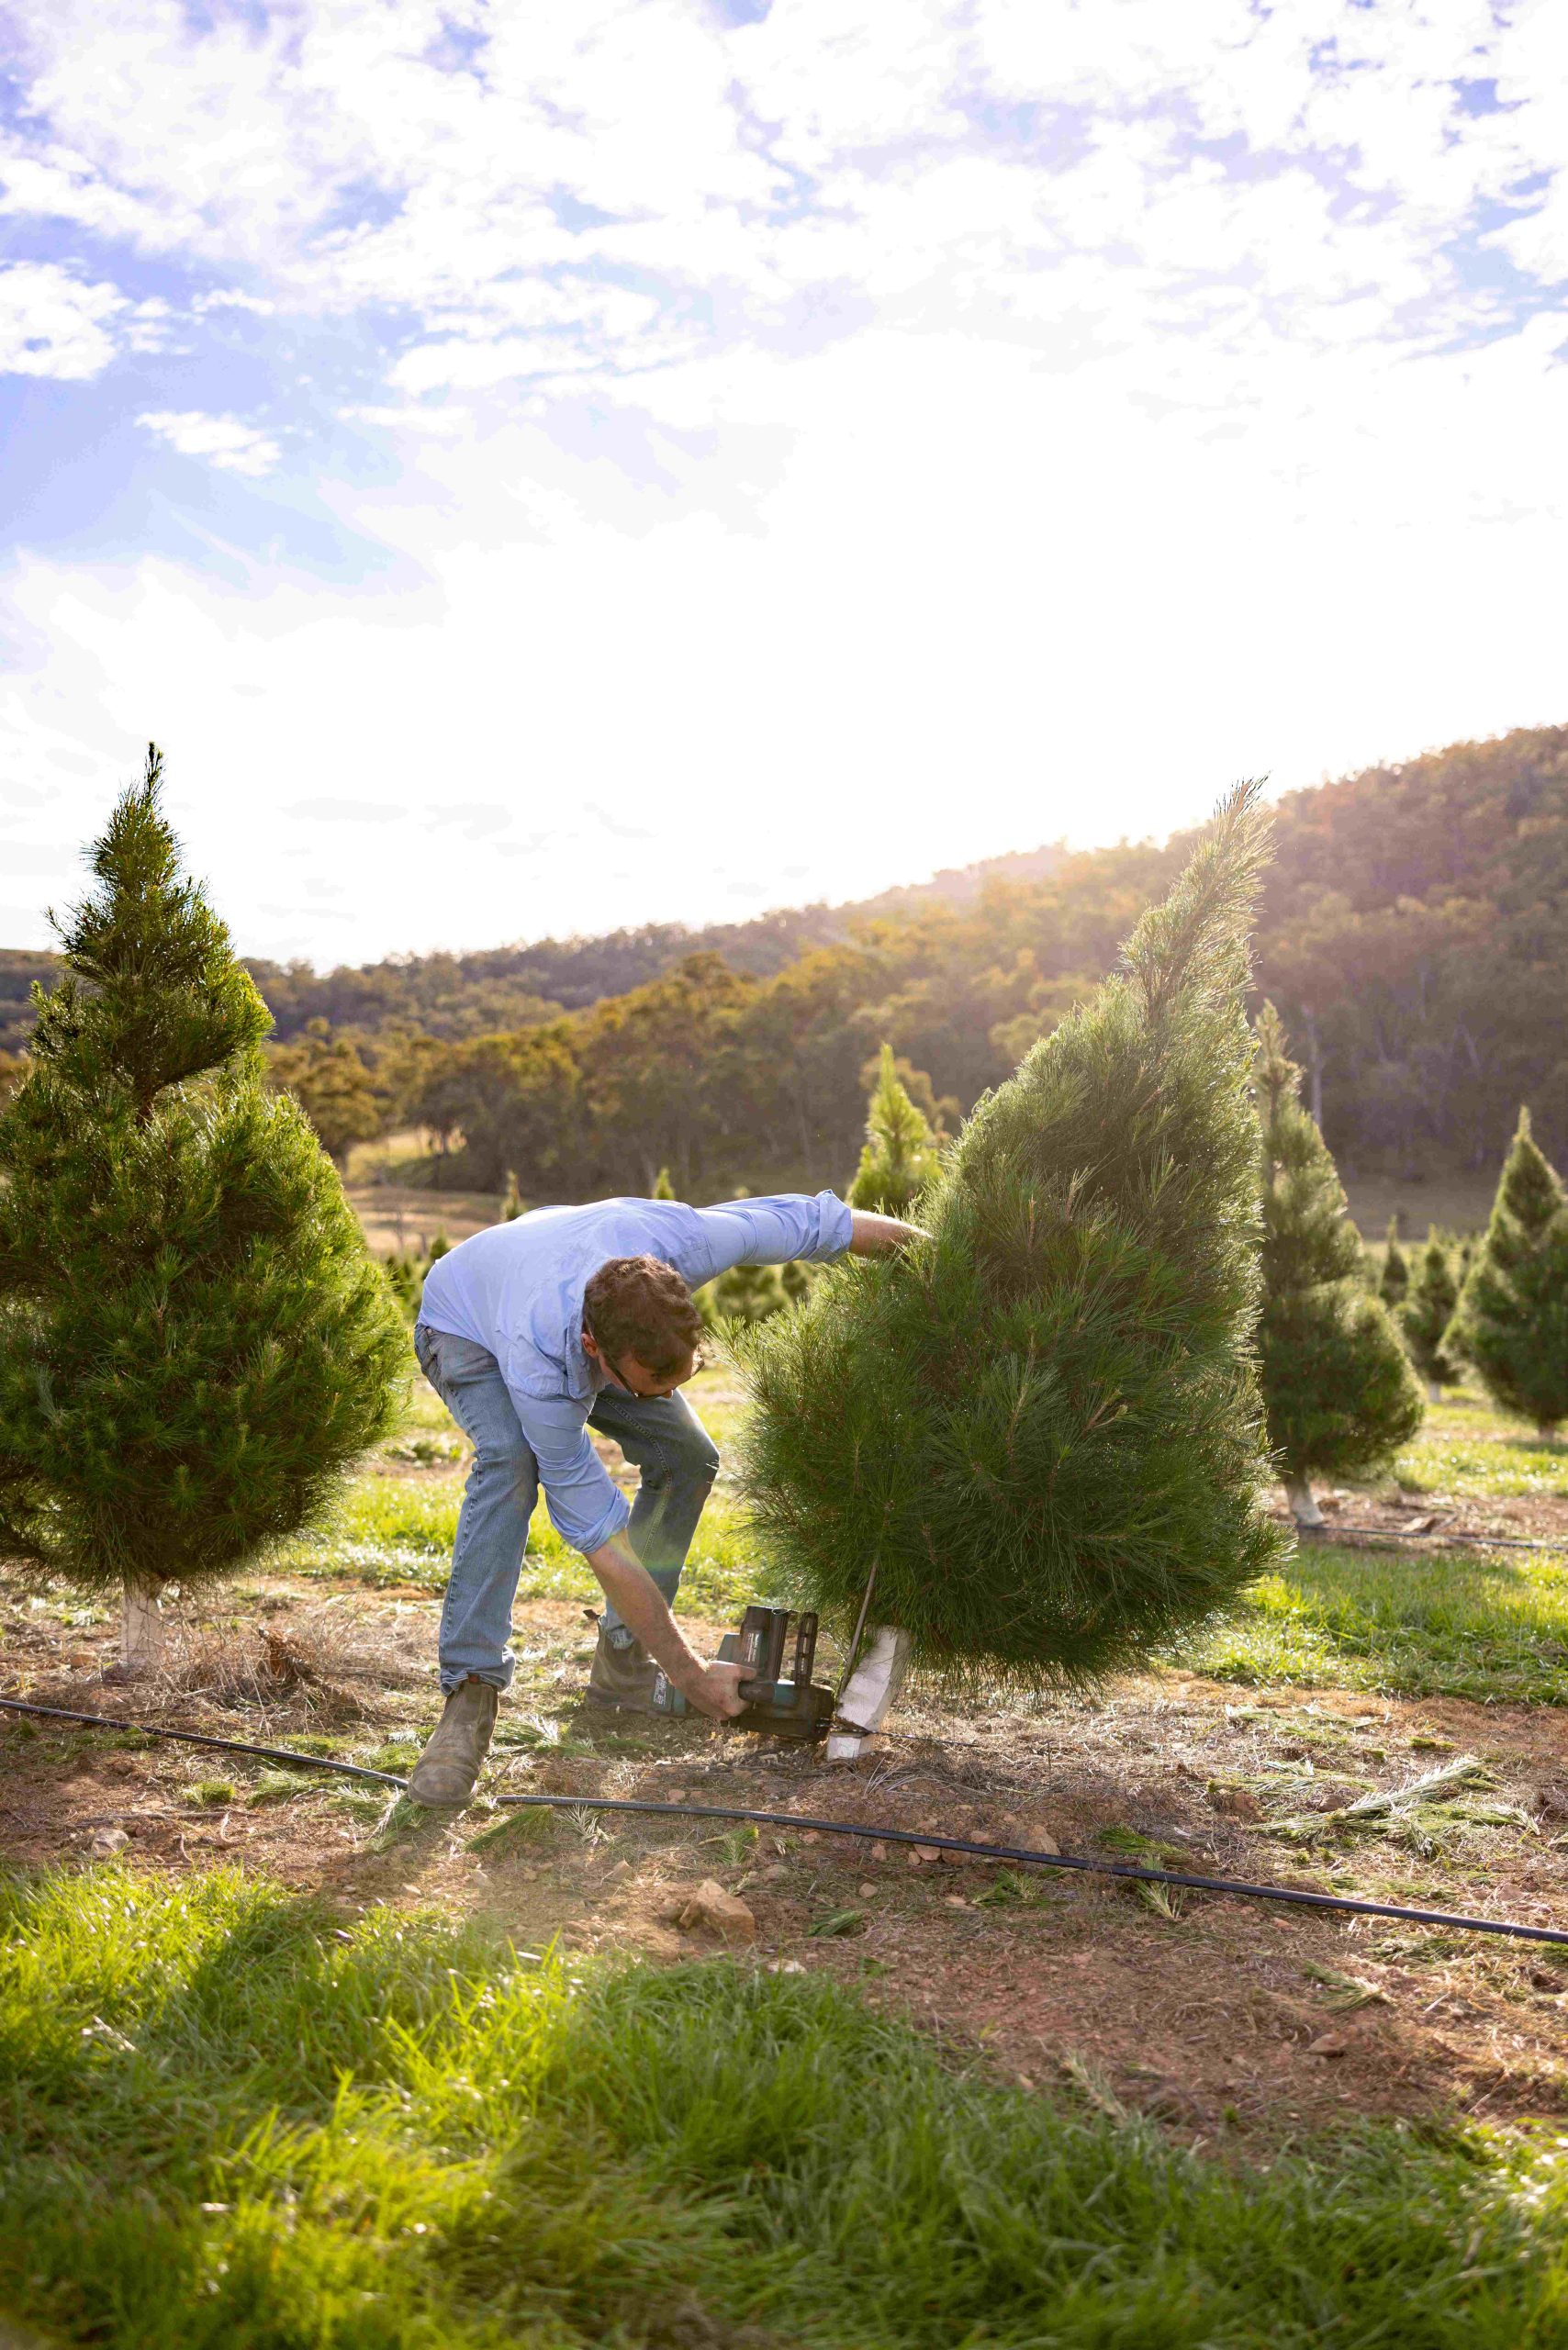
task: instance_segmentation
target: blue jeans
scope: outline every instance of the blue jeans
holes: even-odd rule
[[[440,1626],[439,1654],[442,1687],[448,1693],[471,1675],[506,1689],[515,1668],[510,1639],[511,1609],[538,1492],[538,1472],[495,1356],[476,1343],[419,1323],[413,1343],[422,1371],[476,1448],[460,1515]],[[588,1414],[588,1424],[614,1440],[642,1474],[627,1532],[632,1548],[667,1600],[673,1601],[690,1543],[720,1462],[712,1441],[683,1397],[643,1398],[606,1387]],[[629,1646],[633,1637],[607,1603],[601,1621],[613,1645]]]

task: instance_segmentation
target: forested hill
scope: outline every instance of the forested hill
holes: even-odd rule
[[[648,982],[695,953],[717,953],[735,970],[765,979],[811,949],[847,938],[868,921],[902,914],[930,902],[970,903],[992,881],[1031,882],[1051,870],[1065,853],[1044,847],[942,872],[925,883],[890,890],[868,901],[770,912],[745,922],[700,927],[654,923],[593,937],[544,941],[459,954],[403,957],[317,974],[308,964],[250,963],[274,1013],[278,1039],[285,1042],[314,1018],[375,1030],[398,1021],[441,1037],[472,1036],[536,1020],[554,1012],[578,1010]]]
[[[928,896],[759,973],[708,948],[627,992],[515,1033],[406,1050],[386,1079],[402,1110],[448,1138],[451,1179],[487,1188],[514,1170],[525,1197],[562,1199],[649,1187],[663,1164],[689,1196],[842,1180],[854,1164],[868,1066],[885,1037],[951,1122],[1104,973],[1144,904],[1162,887],[1189,845],[1182,839],[1056,856],[1036,878],[992,880],[965,903]],[[1526,1099],[1548,1150],[1568,1159],[1568,726],[1466,744],[1285,798],[1259,940],[1259,987],[1279,1003],[1332,1147],[1361,1172],[1494,1167]]]
[[[654,923],[615,933],[463,952],[402,956],[318,972],[308,963],[247,959],[274,1016],[276,1041],[286,1043],[316,1019],[369,1036],[397,1025],[441,1038],[470,1037],[526,1024],[622,993],[659,976],[693,953],[716,952],[734,969],[765,978],[815,946],[848,938],[865,922],[901,914],[930,902],[971,903],[994,881],[1029,882],[1049,872],[1065,852],[1046,846],[940,872],[924,883],[890,889],[865,901],[775,911],[743,922],[700,927]],[[34,980],[51,981],[56,961],[47,951],[0,950],[0,1049],[19,1050],[31,1025],[30,990]]]
[[[496,1188],[514,1169],[525,1196],[564,1198],[647,1187],[665,1163],[689,1195],[841,1181],[854,1163],[867,1065],[886,1037],[951,1123],[1105,971],[1135,919],[1185,853],[1180,839],[1074,854],[1041,849],[846,908],[813,907],[696,932],[673,926],[327,972],[252,965],[280,1024],[278,1068],[340,1145],[383,1124],[421,1122],[445,1139],[443,1171],[454,1182]],[[1332,1147],[1348,1163],[1394,1171],[1495,1165],[1524,1100],[1549,1152],[1568,1160],[1568,726],[1518,731],[1285,797],[1259,940],[1259,987],[1279,1003]],[[13,994],[11,1045],[22,1042],[26,982],[49,958],[0,956],[0,1021]]]

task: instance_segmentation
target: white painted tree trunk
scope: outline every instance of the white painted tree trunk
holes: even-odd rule
[[[157,1595],[144,1588],[127,1582],[123,1587],[121,1649],[121,1667],[129,1674],[141,1674],[155,1668],[162,1651],[165,1627]]]
[[[1442,1384],[1437,1381],[1428,1381],[1427,1384],[1429,1402],[1435,1405],[1441,1404],[1443,1397]]]
[[[1315,1528],[1322,1528],[1327,1522],[1314,1497],[1309,1481],[1305,1478],[1287,1478],[1283,1481],[1286,1496],[1298,1527]]]
[[[907,1674],[912,1643],[908,1634],[890,1626],[871,1627],[857,1664],[839,1699],[836,1718],[847,1727],[830,1732],[824,1759],[829,1762],[852,1762],[862,1750],[866,1738],[879,1727],[898,1696]]]

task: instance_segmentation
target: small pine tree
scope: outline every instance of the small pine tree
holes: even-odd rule
[[[1261,1376],[1270,1439],[1298,1524],[1315,1526],[1323,1522],[1310,1489],[1313,1474],[1368,1475],[1380,1469],[1421,1424],[1422,1401],[1388,1308],[1362,1286],[1362,1249],[1335,1166],[1318,1127],[1299,1099],[1301,1070],[1287,1056],[1282,1024],[1268,1003],[1258,1018],[1257,1097],[1261,1127],[1264,1305],[1260,1333]]]
[[[675,1201],[677,1196],[668,1168],[661,1167],[658,1171],[651,1196],[656,1201]]]
[[[524,1203],[519,1187],[515,1170],[508,1169],[505,1187],[500,1203],[498,1221],[516,1221],[524,1212]]]
[[[1406,1298],[1410,1285],[1409,1263],[1399,1244],[1397,1217],[1388,1224],[1383,1260],[1376,1291],[1384,1305],[1396,1315]]]
[[[781,1278],[781,1269],[776,1266],[742,1264],[728,1269],[710,1285],[713,1323],[756,1323],[782,1311],[788,1302]]]
[[[902,1218],[938,1171],[939,1160],[934,1131],[901,1080],[891,1045],[881,1046],[878,1077],[869,1099],[865,1142],[857,1173],[846,1196],[850,1207]]]
[[[1473,1365],[1488,1393],[1502,1408],[1534,1422],[1542,1437],[1551,1438],[1568,1413],[1568,1209],[1561,1179],[1532,1139],[1529,1111],[1521,1108],[1518,1127],[1502,1174],[1489,1225],[1463,1284],[1450,1340]]]
[[[400,1318],[328,1159],[297,1103],[267,1090],[260,1047],[270,1016],[199,889],[181,875],[178,846],[159,804],[161,760],[151,747],[144,781],[123,795],[91,859],[97,888],[60,930],[66,975],[51,994],[39,991],[28,1073],[0,1118],[0,1558],[90,1592],[118,1585],[125,1593],[128,1663],[155,1642],[157,1591],[220,1575],[311,1516],[346,1466],[389,1426],[408,1350]]]
[[[416,1317],[422,1289],[423,1269],[416,1251],[398,1249],[390,1254],[384,1261],[388,1284],[406,1320],[411,1324]]]
[[[1140,921],[1117,975],[1028,1053],[1016,1075],[980,1103],[922,1204],[931,1236],[893,1259],[848,1259],[821,1273],[802,1306],[745,1335],[739,1360],[756,1404],[744,1437],[745,1487],[774,1577],[848,1630],[874,1578],[873,1619],[909,1633],[916,1660],[964,1677],[987,1669],[1035,1684],[1089,1678],[1125,1664],[1226,1601],[1280,1555],[1281,1539],[1262,1507],[1267,1469],[1250,1340],[1258,1300],[1256,1129],[1248,1092],[1247,934],[1264,848],[1255,787],[1234,794],[1169,899]]]
[[[1410,1289],[1399,1317],[1402,1334],[1415,1367],[1427,1384],[1429,1401],[1440,1403],[1443,1386],[1458,1382],[1460,1363],[1445,1343],[1460,1294],[1450,1248],[1433,1225],[1418,1261]]]

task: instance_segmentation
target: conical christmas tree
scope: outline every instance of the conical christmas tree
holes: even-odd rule
[[[1384,1304],[1396,1314],[1406,1300],[1410,1285],[1409,1263],[1399,1244],[1397,1220],[1393,1219],[1387,1228],[1385,1250],[1378,1285],[1378,1293]]]
[[[900,1079],[891,1045],[882,1045],[878,1077],[869,1100],[865,1141],[857,1171],[846,1197],[852,1208],[903,1217],[938,1170],[939,1161],[933,1129]]]
[[[61,931],[66,977],[39,1005],[28,1073],[0,1119],[0,1558],[87,1590],[121,1585],[127,1596],[127,1651],[134,1656],[155,1639],[154,1597],[162,1585],[220,1575],[311,1516],[347,1463],[389,1426],[408,1349],[389,1283],[368,1255],[334,1170],[297,1104],[267,1091],[259,1046],[270,1017],[199,890],[181,876],[177,845],[159,805],[160,758],[150,749],[145,781],[122,798],[91,859],[98,887]]]
[[[1463,1284],[1451,1339],[1473,1366],[1489,1393],[1503,1409],[1533,1421],[1543,1437],[1552,1437],[1568,1414],[1568,1209],[1561,1179],[1533,1141],[1528,1110],[1521,1109],[1518,1131],[1504,1169],[1488,1228]]]
[[[1261,1125],[1264,1308],[1260,1335],[1262,1386],[1270,1437],[1298,1524],[1323,1523],[1310,1489],[1313,1474],[1363,1476],[1375,1472],[1417,1431],[1423,1416],[1421,1398],[1394,1322],[1382,1300],[1367,1293],[1361,1280],[1361,1248],[1334,1163],[1314,1120],[1299,1100],[1300,1069],[1287,1058],[1283,1028],[1271,1005],[1265,1005],[1258,1022],[1257,1092]]]
[[[1461,1374],[1458,1358],[1445,1344],[1460,1291],[1450,1247],[1432,1225],[1399,1318],[1405,1343],[1419,1376],[1426,1382],[1430,1402],[1440,1403],[1443,1386],[1456,1382]]]
[[[674,1201],[677,1197],[668,1167],[661,1167],[658,1171],[651,1196],[656,1201]]]
[[[894,1259],[850,1259],[820,1277],[802,1307],[750,1333],[740,1352],[756,1404],[745,1437],[745,1487],[771,1565],[789,1590],[848,1628],[872,1584],[868,1618],[912,1635],[916,1660],[960,1674],[989,1667],[1036,1684],[1103,1673],[1216,1607],[1272,1561],[1281,1541],[1261,1505],[1267,1472],[1251,1346],[1258,1297],[1256,1130],[1248,1093],[1247,934],[1266,837],[1254,786],[1233,794],[1170,898],[1140,921],[1117,975],[1028,1054],[1015,1077],[978,1105],[922,1206],[932,1237]]]

